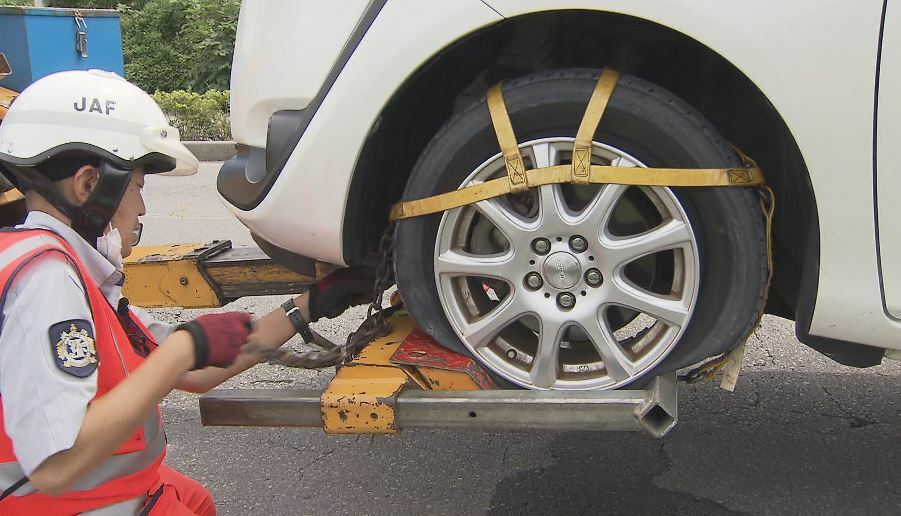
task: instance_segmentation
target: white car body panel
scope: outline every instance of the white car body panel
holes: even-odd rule
[[[241,143],[261,148],[265,147],[269,119],[274,111],[305,108],[316,94],[366,6],[366,2],[350,2],[326,3],[315,0],[245,0],[242,4],[239,19],[235,54],[231,77],[231,126],[234,139]],[[292,51],[298,52],[297,59],[292,59]]]
[[[901,220],[901,204],[896,196],[901,192],[901,144],[898,140],[901,129],[901,6],[896,2],[887,5],[880,78],[877,143],[877,179],[880,252],[886,308],[891,317],[901,319],[901,232],[898,225]]]
[[[288,250],[335,264],[344,264],[342,234],[345,204],[356,160],[371,126],[394,93],[408,76],[436,52],[470,31],[501,20],[498,14],[478,0],[461,0],[450,2],[421,2],[413,0],[392,0],[385,5],[331,89],[266,198],[252,211],[243,211],[225,202],[241,221],[264,239]],[[241,12],[265,17],[260,22],[263,32],[274,32],[268,28],[278,26],[286,19],[301,17],[301,6],[292,4],[281,10],[268,8],[268,2],[265,9]],[[259,68],[278,72],[286,65],[282,58],[267,53],[256,56]],[[308,18],[326,12],[345,12],[343,3],[316,3],[303,12]],[[240,97],[247,97],[247,106],[262,104],[248,99],[257,95],[248,84],[247,91],[234,92]],[[328,38],[332,28],[316,24],[309,29]],[[303,62],[308,51],[299,47],[296,62]],[[246,120],[246,114],[232,113],[232,122]],[[249,143],[250,139],[244,140],[235,135],[237,143]],[[240,40],[235,54],[244,52]],[[296,213],[296,217],[286,218],[285,213]],[[258,142],[260,134],[250,138]]]
[[[568,8],[599,8],[647,19],[674,28],[713,49],[747,75],[771,101],[786,122],[798,144],[810,173],[819,212],[821,257],[817,299],[810,330],[810,334],[892,348],[901,348],[901,324],[888,318],[883,310],[876,251],[872,175],[872,137],[875,71],[882,4],[877,1],[855,2],[810,0],[787,2],[768,0],[741,3],[706,0],[674,3],[663,0],[648,0],[643,2],[603,1],[568,2]],[[492,0],[488,3],[506,17],[560,7],[560,3],[547,0]]]
[[[487,5],[477,1],[427,2],[392,0],[386,4],[341,73],[267,197],[251,212],[228,206],[241,221],[266,240],[294,252],[333,263],[342,264],[342,227],[345,204],[356,161],[370,128],[397,88],[422,64],[441,49],[466,34],[500,20],[495,10],[507,17],[543,10],[582,8],[621,13],[657,22],[683,33],[710,47],[740,69],[760,88],[784,118],[798,144],[809,169],[819,211],[821,256],[818,294],[810,334],[901,350],[901,323],[888,317],[884,310],[877,259],[872,175],[874,79],[882,4],[876,0],[854,2],[813,0],[740,2],[694,0],[690,2],[605,0],[564,2],[548,0],[487,0]],[[239,38],[235,61],[245,70],[259,70],[268,80],[250,77],[234,83],[233,124],[237,141],[261,147],[266,132],[261,120],[277,109],[298,109],[313,95],[313,78],[304,78],[304,88],[268,84],[260,91],[262,83],[284,81],[309,59],[316,61],[316,81],[324,78],[322,58],[301,47],[291,63],[271,51],[255,53]],[[242,17],[261,17],[241,24],[253,23],[269,38],[292,19],[334,16],[338,8],[326,3],[284,3],[282,9],[242,10]],[[315,23],[303,40],[323,38],[333,45],[339,39],[333,27]],[[898,207],[890,206],[886,221],[898,220]],[[279,91],[281,101],[266,96],[265,87]],[[898,191],[898,178],[892,178],[884,191]],[[883,253],[898,253],[898,247],[883,245]],[[887,265],[900,275],[898,259]],[[341,2],[342,13],[351,9]],[[284,69],[297,64],[294,72]]]

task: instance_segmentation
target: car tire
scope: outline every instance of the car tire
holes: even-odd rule
[[[524,380],[516,368],[535,370],[540,353],[541,331],[537,331],[531,364],[497,362],[504,357],[486,359],[467,346],[442,300],[441,282],[435,276],[437,244],[442,223],[453,211],[399,221],[395,240],[395,273],[405,305],[418,325],[443,345],[455,351],[475,357],[503,387],[571,389],[616,388],[639,385],[661,373],[678,370],[729,350],[743,340],[758,320],[764,303],[767,274],[765,228],[756,192],[753,188],[669,188],[638,193],[667,198],[675,211],[684,215],[694,237],[685,248],[696,254],[697,260],[682,259],[680,267],[691,262],[695,285],[689,317],[679,325],[678,336],[640,371],[629,369],[627,377],[614,377],[605,355],[599,353],[603,366],[595,376],[577,376],[562,362],[555,365],[553,382]],[[696,168],[740,166],[740,162],[732,148],[697,111],[666,90],[640,78],[622,74],[594,137],[595,144],[633,158],[640,166]],[[572,141],[601,71],[590,69],[566,69],[534,74],[504,83],[503,91],[506,104],[518,142]],[[466,183],[476,169],[501,159],[485,98],[449,120],[423,151],[407,183],[402,199],[411,200],[454,190]],[[666,255],[654,255],[651,275],[667,276],[658,270],[676,269],[671,256],[688,256],[688,251],[668,251]],[[539,327],[554,309],[550,303],[547,308],[529,312]],[[642,313],[616,306],[598,316],[610,319],[624,310],[634,318]],[[554,360],[575,349],[562,337]],[[627,339],[646,338],[650,327]],[[508,295],[520,286],[505,282]],[[676,286],[675,273],[671,270],[669,282]],[[611,332],[615,324],[607,319]],[[610,378],[600,378],[606,370]],[[527,326],[527,320],[515,323]]]

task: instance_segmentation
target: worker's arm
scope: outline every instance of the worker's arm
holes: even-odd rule
[[[77,437],[72,447],[51,455],[36,468],[30,477],[32,484],[43,493],[53,495],[66,491],[74,482],[109,456],[140,427],[150,411],[177,385],[186,372],[195,367],[213,365],[228,366],[234,362],[249,333],[250,317],[246,314],[230,313],[204,316],[173,333],[135,370],[124,380],[106,394],[90,403],[86,411]]]
[[[265,360],[265,356],[258,353],[242,353],[231,367],[226,369],[216,368],[207,368],[185,373],[178,385],[178,389],[194,393],[204,393],[217,386],[226,380]],[[257,344],[257,350],[261,351],[277,349],[295,335],[295,329],[281,308],[277,308],[254,322],[254,328],[248,340]],[[306,292],[294,298],[295,304],[305,320],[310,320],[308,297]]]
[[[123,442],[139,428],[149,413],[177,384],[185,372],[193,366],[195,357],[191,336],[185,331],[175,331],[165,342],[163,346],[153,352],[141,366],[134,371],[122,382],[105,395],[95,400],[89,405],[84,417],[80,431],[73,446],[49,457],[31,474],[30,481],[41,492],[50,495],[56,495],[63,492],[79,478],[112,454]]]
[[[294,298],[294,302],[305,321],[315,322],[322,318],[333,318],[343,313],[350,307],[368,302],[371,298],[374,281],[373,271],[365,267],[352,267],[334,271],[305,292]],[[178,389],[196,393],[204,393],[230,378],[255,365],[266,358],[266,352],[279,348],[296,334],[296,330],[281,308],[277,308],[256,321],[248,342],[253,343],[255,352],[242,354],[232,367],[224,370],[212,368],[186,373]]]

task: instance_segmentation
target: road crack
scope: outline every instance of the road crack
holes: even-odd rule
[[[768,348],[764,347],[763,349],[767,356],[770,360],[773,366],[776,366],[777,364],[776,358],[774,357]],[[759,336],[758,339],[760,339]],[[755,334],[756,336],[756,331]]]
[[[865,416],[859,416],[854,414],[840,403],[834,397],[824,385],[820,387],[827,396],[844,415],[845,416],[838,416],[823,414],[819,415],[830,417],[839,417],[847,420],[849,424],[850,428],[854,429],[881,423],[881,422],[871,417]]]
[[[336,447],[322,453],[306,465],[301,468],[304,469],[311,467],[318,463],[324,459],[334,454],[339,448]]]

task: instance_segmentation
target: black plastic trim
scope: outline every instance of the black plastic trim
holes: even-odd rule
[[[265,240],[255,233],[251,232],[251,236],[254,241],[266,255],[285,268],[299,274],[310,277],[316,277],[316,260],[292,252],[279,247]]]
[[[264,164],[246,159],[242,160],[240,155],[224,163],[220,170],[217,187],[221,195],[234,206],[246,211],[256,208],[268,194],[313,118],[352,55],[388,0],[371,0],[316,95],[305,109],[298,111],[280,111],[275,113],[270,120]],[[259,180],[252,180],[255,171],[264,166],[266,171]]]
[[[884,349],[867,345],[812,335],[810,333],[812,318],[817,298],[820,248],[819,241],[819,222],[814,218],[807,240],[795,324],[796,334],[799,341],[835,361],[844,365],[861,368],[875,366],[881,364],[885,351]]]
[[[259,204],[268,189],[263,182],[253,182],[248,179],[248,175],[254,170],[265,170],[265,149],[240,145],[236,145],[236,156],[224,162],[217,176],[217,189],[224,198],[233,205],[241,209],[248,210]]]
[[[285,164],[299,141],[299,137],[305,130],[310,120],[307,116],[307,109],[302,110],[285,110],[275,112],[270,118],[267,133],[265,160],[267,176],[273,169],[272,164],[282,162],[279,171]]]

